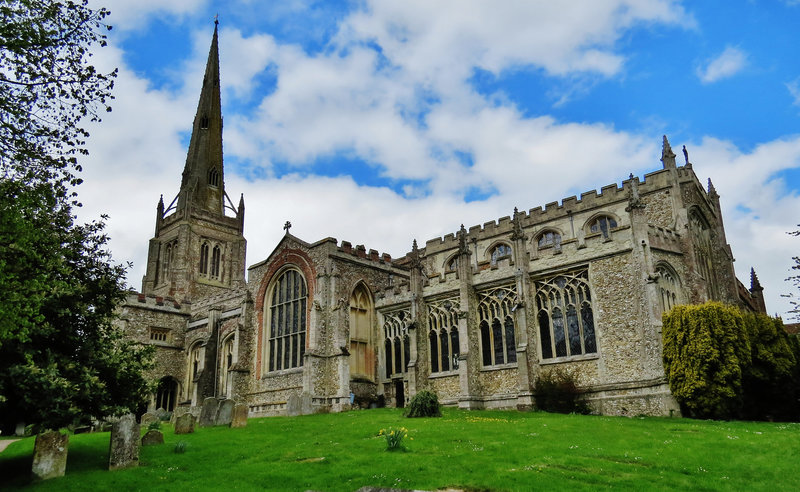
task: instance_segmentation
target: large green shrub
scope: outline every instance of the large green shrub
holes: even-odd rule
[[[782,320],[773,318],[766,315],[746,312],[742,314],[751,346],[752,354],[752,361],[750,365],[743,368],[744,400],[744,417],[749,419],[790,420],[797,418],[797,386],[795,382],[797,362],[789,336],[784,329]]]
[[[559,367],[543,370],[534,384],[534,397],[537,409],[545,411],[560,413],[574,413],[589,414],[589,408],[580,398],[581,393],[578,388],[576,374]]]
[[[441,417],[441,410],[437,395],[429,390],[422,390],[415,395],[409,404],[406,414],[407,417]]]
[[[665,372],[672,392],[686,414],[693,417],[729,419],[740,415],[742,408],[742,368],[750,365],[751,349],[741,313],[736,308],[713,302],[700,305],[677,306],[663,317],[663,356]]]

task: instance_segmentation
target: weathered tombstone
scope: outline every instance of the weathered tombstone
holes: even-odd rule
[[[217,413],[220,401],[213,397],[207,397],[203,402],[199,421],[199,425],[202,427],[215,425]]]
[[[16,426],[14,435],[17,436],[21,437],[25,435],[25,428],[26,426],[24,422],[18,422]]]
[[[142,437],[141,442],[142,446],[157,445],[164,444],[164,437],[162,432],[158,430],[153,429],[150,430]]]
[[[141,416],[141,427],[145,429],[149,428],[150,424],[158,420],[158,416],[153,413],[147,412]]]
[[[128,414],[123,416],[116,422],[112,425],[110,442],[109,461],[109,470],[115,470],[138,466],[139,460],[140,427],[133,414]]]
[[[313,413],[312,400],[311,394],[305,391],[301,396],[301,413],[304,415],[308,415]]]
[[[194,433],[195,421],[195,417],[190,413],[184,413],[176,418],[174,428],[174,434],[183,434]]]
[[[232,420],[232,415],[235,404],[235,401],[230,399],[227,399],[220,401],[215,421],[215,425],[222,426],[222,425],[229,426]]]
[[[296,394],[292,394],[287,401],[287,416],[295,416],[300,415],[301,409],[301,398]]]
[[[165,419],[170,413],[170,412],[163,408],[158,408],[154,413],[157,419],[161,420],[165,420]]]
[[[61,433],[57,431],[47,431],[36,436],[34,450],[34,455],[32,469],[32,473],[35,479],[42,480],[64,476],[66,467],[69,437],[69,435]]]
[[[230,427],[246,427],[249,409],[248,405],[244,404],[236,404],[234,407]]]

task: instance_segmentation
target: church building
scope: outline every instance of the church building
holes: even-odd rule
[[[715,300],[765,312],[762,289],[753,271],[749,290],[735,277],[732,252],[726,240],[718,195],[710,181],[703,187],[686,155],[680,167],[665,136],[660,165],[653,172],[572,197],[467,228],[417,244],[401,259],[330,237],[308,242],[287,232],[269,256],[247,267],[243,195],[235,206],[226,191],[223,165],[218,38],[215,26],[179,193],[168,205],[159,200],[141,293],[131,293],[120,311],[120,322],[129,337],[156,347],[157,364],[151,375],[160,382],[151,404],[154,408],[198,407],[209,396],[248,404],[250,417],[286,414],[298,401],[302,412],[338,411],[374,405],[402,406],[421,389],[433,390],[443,404],[465,408],[534,408],[533,388],[541,373],[560,367],[576,376],[586,401],[596,413],[619,415],[667,415],[680,413],[666,381],[662,361],[661,315],[675,305]]]

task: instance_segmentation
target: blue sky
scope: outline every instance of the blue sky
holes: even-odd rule
[[[789,268],[800,243],[786,234],[800,222],[800,70],[796,48],[800,43],[800,0],[747,1],[603,0],[492,2],[459,1],[349,2],[310,2],[114,0],[110,44],[93,57],[100,68],[120,67],[113,113],[94,129],[81,194],[86,219],[107,211],[115,258],[133,261],[129,284],[139,288],[159,195],[170,201],[177,191],[216,13],[220,18],[226,187],[232,198],[244,192],[247,208],[248,264],[262,260],[279,240],[285,220],[292,220],[294,234],[311,242],[329,236],[400,256],[409,250],[412,239],[425,240],[510,214],[515,206],[527,209],[658,169],[662,134],[667,134],[677,153],[684,144],[701,180],[711,177],[722,198],[723,214],[739,277],[748,284],[750,266],[755,267],[766,290],[769,311],[786,312]],[[124,190],[109,197],[108,189]]]

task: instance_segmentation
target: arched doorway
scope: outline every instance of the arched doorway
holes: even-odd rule
[[[167,411],[174,411],[176,400],[178,393],[178,382],[173,378],[168,376],[159,380],[155,401],[156,410],[162,408]]]

